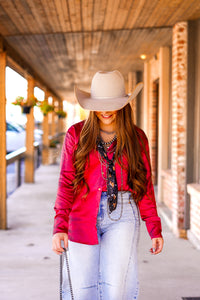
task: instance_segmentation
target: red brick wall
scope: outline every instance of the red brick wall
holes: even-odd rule
[[[191,226],[190,228],[191,232],[193,232],[200,242],[200,199],[193,197],[192,196],[191,206],[190,217],[190,222]]]
[[[187,81],[187,22],[182,22],[176,24],[173,28],[172,55],[172,193],[173,229],[176,234],[180,236],[185,235],[184,226],[184,208],[186,196],[185,188],[186,186],[186,125]]]
[[[190,205],[190,231],[200,243],[200,185],[198,184],[189,184],[188,187],[188,192],[190,195],[190,200],[191,198]]]

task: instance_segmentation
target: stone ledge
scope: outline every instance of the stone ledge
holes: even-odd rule
[[[190,242],[194,245],[196,249],[200,250],[200,241],[194,234],[194,233],[189,230],[187,232],[187,236]]]
[[[159,213],[163,218],[170,230],[172,230],[173,227],[172,222],[172,213],[170,209],[163,203],[159,203],[158,205],[158,209]]]
[[[187,184],[187,190],[188,194],[191,194],[189,195],[194,196],[200,199],[200,184],[194,183],[190,183],[192,184]]]

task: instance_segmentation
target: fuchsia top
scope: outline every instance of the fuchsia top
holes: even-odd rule
[[[80,243],[92,245],[98,243],[96,223],[100,200],[102,191],[105,190],[105,181],[102,175],[102,170],[105,175],[106,173],[106,167],[103,163],[101,171],[101,164],[99,158],[98,150],[92,150],[89,155],[89,166],[86,162],[85,171],[85,179],[88,184],[90,191],[86,198],[83,198],[86,192],[86,187],[82,188],[79,194],[75,194],[74,192],[72,183],[75,177],[74,158],[74,152],[77,147],[81,130],[85,121],[82,121],[70,127],[66,134],[61,157],[61,168],[57,196],[54,209],[56,213],[54,224],[54,234],[60,232],[68,233],[69,240]],[[161,237],[161,222],[157,212],[153,186],[151,179],[151,173],[149,163],[142,145],[146,146],[146,152],[149,156],[148,140],[144,132],[139,128],[135,126],[137,132],[139,137],[139,141],[141,148],[141,152],[145,167],[147,171],[147,192],[138,204],[139,209],[142,220],[145,221],[147,229],[151,238]],[[123,191],[131,191],[131,188],[129,187],[127,182],[128,174],[127,170],[122,169],[123,183]],[[121,166],[116,162],[115,165],[118,189],[121,190]],[[124,155],[123,158],[123,164],[128,168],[128,162]]]

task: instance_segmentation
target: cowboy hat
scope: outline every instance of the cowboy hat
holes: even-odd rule
[[[109,111],[120,110],[136,97],[143,87],[143,83],[141,82],[136,85],[131,95],[125,94],[125,88],[124,79],[122,75],[119,71],[115,70],[115,71],[108,72],[98,71],[94,76],[92,80],[91,87],[91,93],[89,93],[79,89],[76,85],[75,88],[75,93],[77,100],[81,107],[87,110],[94,111]]]

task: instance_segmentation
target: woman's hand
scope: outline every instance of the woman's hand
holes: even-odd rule
[[[68,247],[68,235],[65,233],[64,233],[60,232],[62,233],[57,233],[53,235],[52,240],[52,249],[56,254],[60,255],[64,250],[61,246],[61,241],[65,242],[64,243],[64,248],[67,249]]]
[[[161,252],[163,248],[164,241],[162,237],[158,237],[160,238],[153,238],[152,241],[152,249],[151,247],[150,252],[154,255],[155,255]]]

